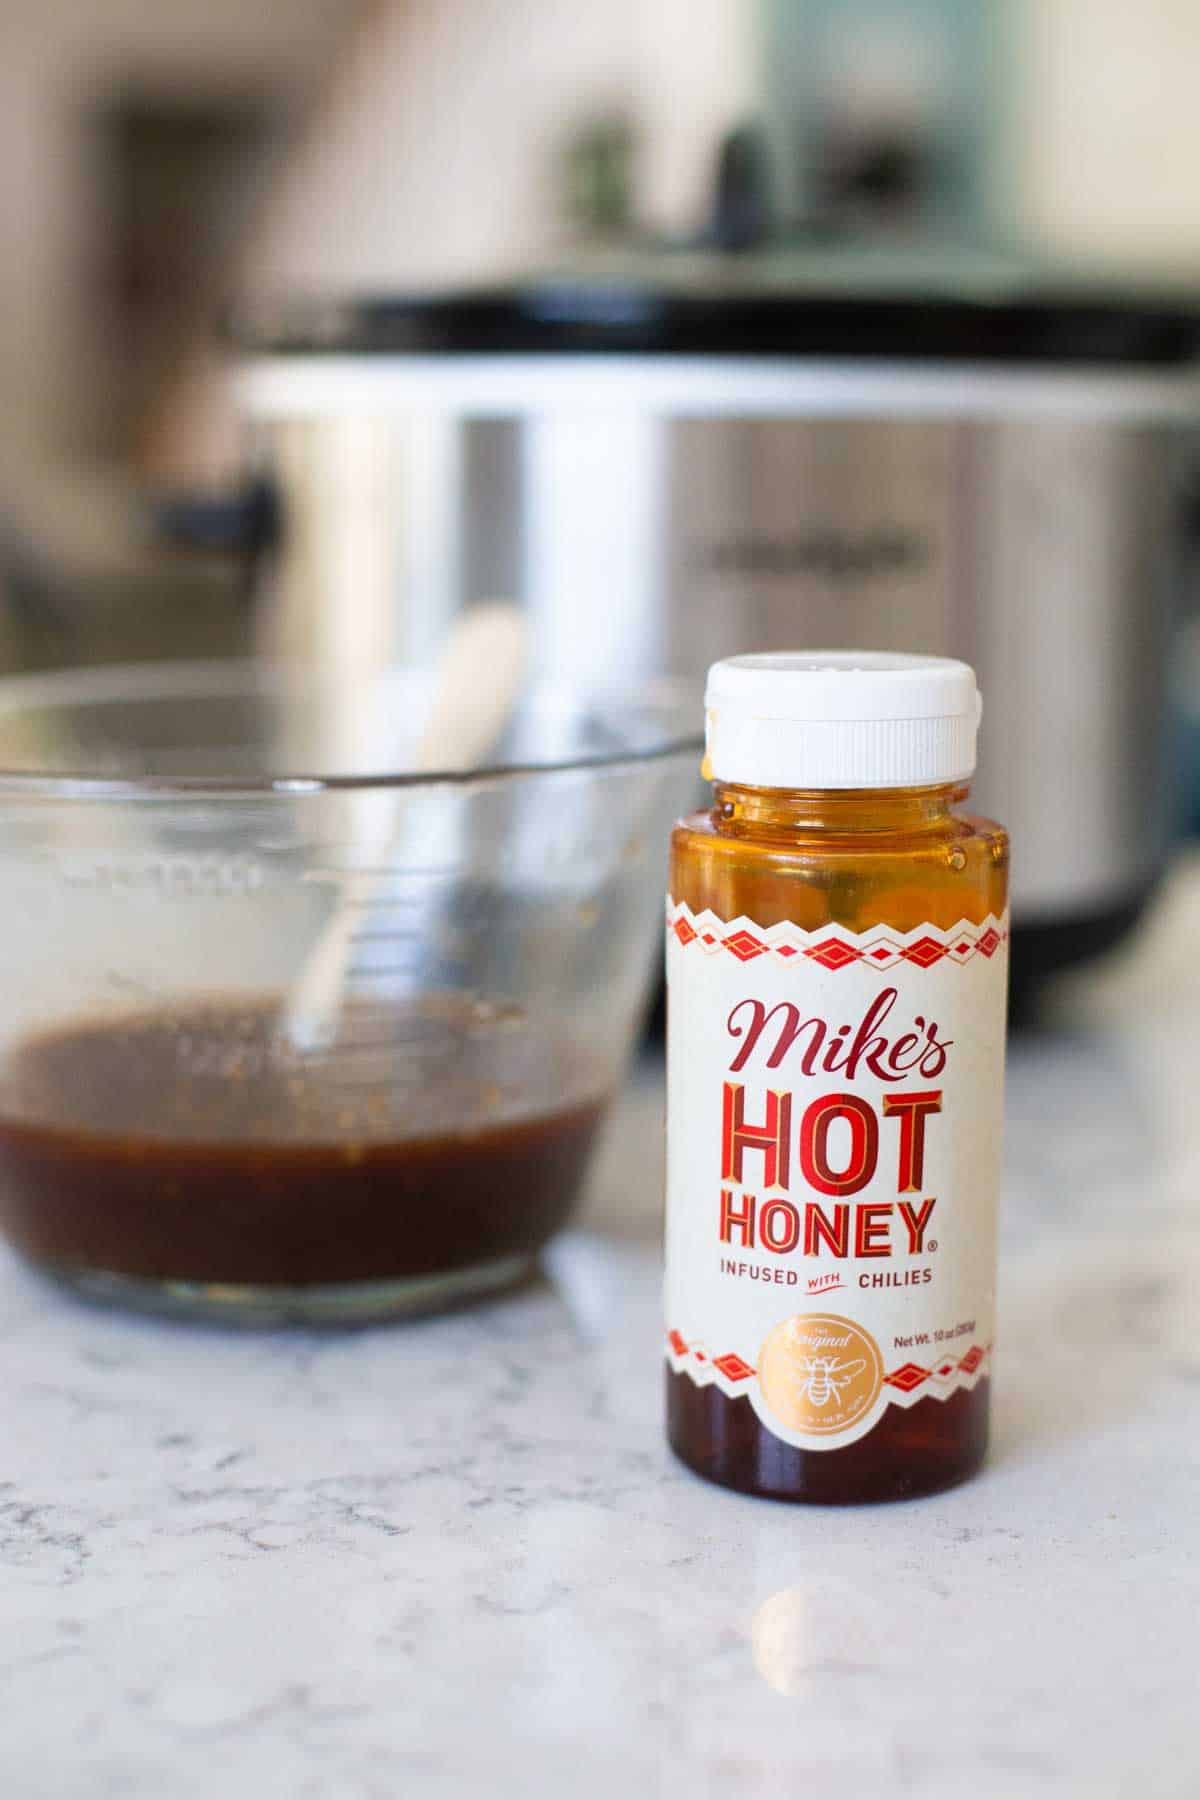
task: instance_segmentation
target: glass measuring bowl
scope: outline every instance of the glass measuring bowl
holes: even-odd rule
[[[118,1303],[241,1320],[354,1319],[422,1308],[511,1282],[569,1213],[605,1103],[619,1083],[658,955],[666,833],[693,790],[699,744],[686,734],[691,698],[672,686],[614,699],[547,687],[530,694],[488,769],[466,775],[404,776],[431,692],[423,677],[399,670],[347,689],[256,665],[186,663],[0,680],[0,935],[5,1001],[0,1037],[0,1230],[34,1264],[92,1296]],[[296,1038],[286,999],[335,919],[351,920],[341,999],[316,1041]]]

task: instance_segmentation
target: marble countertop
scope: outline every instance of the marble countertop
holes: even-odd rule
[[[613,1121],[580,1225],[553,1249],[544,1281],[489,1306],[428,1322],[341,1336],[285,1333],[241,1337],[90,1312],[0,1259],[0,1789],[20,1800],[216,1796],[635,1796],[695,1800],[802,1792],[962,1800],[1194,1796],[1200,1787],[1196,1637],[1200,1611],[1200,961],[1195,954],[1200,868],[1184,870],[1133,951],[1062,987],[1048,1032],[1016,1043],[1011,1056],[994,1453],[983,1476],[946,1496],[891,1507],[826,1512],[750,1501],[705,1485],[674,1464],[661,1441],[659,1353],[660,1080],[644,1067]]]

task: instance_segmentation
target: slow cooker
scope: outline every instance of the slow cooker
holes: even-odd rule
[[[273,310],[241,325],[246,351],[240,379],[259,527],[265,493],[278,530],[259,585],[258,648],[354,670],[429,653],[456,609],[488,596],[515,597],[527,608],[541,672],[642,679],[661,670],[700,683],[709,662],[732,651],[832,645],[954,654],[975,664],[986,703],[976,802],[1011,826],[1014,845],[1014,967],[1017,985],[1114,942],[1138,916],[1163,866],[1171,822],[1171,762],[1166,693],[1171,628],[1185,596],[1196,440],[1198,316],[1189,301],[1028,272],[985,258],[945,265],[795,254],[731,259],[680,256],[525,280],[487,290]]]

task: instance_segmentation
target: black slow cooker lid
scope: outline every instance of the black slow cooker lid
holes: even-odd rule
[[[831,254],[796,251],[736,258],[680,254],[581,264],[484,288],[258,307],[234,322],[237,341],[252,352],[390,354],[619,354],[830,357],[887,360],[1171,366],[1187,363],[1200,354],[1200,294],[1144,287],[976,256]]]

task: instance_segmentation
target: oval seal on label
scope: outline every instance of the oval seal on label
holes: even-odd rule
[[[769,1410],[792,1432],[833,1436],[855,1424],[875,1404],[885,1375],[881,1354],[874,1338],[846,1317],[828,1314],[793,1315],[775,1326],[761,1347],[758,1370],[760,1387]]]

